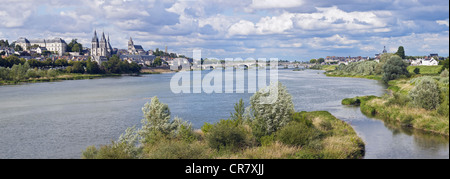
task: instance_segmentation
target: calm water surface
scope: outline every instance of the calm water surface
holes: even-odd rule
[[[252,94],[172,94],[169,84],[173,74],[164,74],[160,75],[147,75],[139,77],[125,77],[29,84],[14,86],[0,86],[0,158],[80,158],[82,150],[91,145],[109,144],[112,140],[116,140],[125,129],[135,125],[139,126],[142,118],[141,108],[154,96],[158,96],[161,101],[169,105],[173,116],[178,116],[191,122],[195,128],[199,128],[206,122],[215,122],[219,120],[228,118],[233,109],[233,105],[242,98],[247,105]],[[279,79],[293,96],[293,100],[297,111],[316,111],[320,110],[329,111],[338,118],[351,124],[366,143],[366,158],[449,158],[449,138],[430,134],[415,130],[401,129],[385,124],[381,121],[368,118],[361,113],[359,108],[342,106],[340,100],[350,97],[370,95],[376,95],[381,96],[385,91],[385,87],[378,82],[373,80],[348,78],[335,78],[327,77],[319,71],[307,71],[294,72],[290,70],[280,70]],[[200,85],[197,81],[192,85]]]

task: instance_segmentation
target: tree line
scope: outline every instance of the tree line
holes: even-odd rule
[[[28,60],[14,56],[9,56],[4,59],[0,57],[0,80],[9,81],[16,81],[16,82],[32,78],[39,78],[44,77],[53,78],[60,74],[67,73],[90,74],[136,74],[140,73],[141,67],[136,62],[130,63],[126,61],[121,61],[118,56],[115,55],[101,65],[96,62],[90,60],[86,61],[68,61],[64,59],[59,59],[55,61],[49,58],[44,61],[39,61],[34,59]]]

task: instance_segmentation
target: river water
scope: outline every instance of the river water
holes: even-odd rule
[[[162,74],[160,75],[145,75],[138,77],[127,76],[97,79],[28,84],[13,86],[0,86],[0,158],[80,158],[82,150],[91,145],[103,145],[117,139],[127,128],[135,125],[139,126],[143,115],[141,109],[154,96],[158,96],[160,101],[169,105],[173,117],[178,116],[191,122],[195,128],[199,128],[206,122],[212,123],[229,117],[235,103],[242,98],[247,105],[252,94],[247,92],[242,94],[174,94],[170,87],[170,81],[174,74]],[[341,106],[341,99],[358,96],[373,95],[381,96],[385,91],[385,87],[377,81],[364,79],[327,77],[320,71],[307,70],[295,72],[291,70],[280,70],[278,77],[292,95],[296,111],[329,111],[338,118],[352,125],[359,135],[366,143],[366,159],[415,158],[449,158],[449,138],[431,134],[415,130],[398,128],[363,115],[357,107]],[[192,85],[200,85],[195,80]],[[192,72],[181,72],[188,74]]]

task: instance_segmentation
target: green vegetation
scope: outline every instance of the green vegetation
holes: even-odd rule
[[[95,62],[90,61],[84,62],[70,61],[59,59],[53,62],[50,58],[44,61],[38,61],[34,59],[29,60],[21,59],[15,56],[10,56],[4,59],[0,58],[0,85],[17,84],[27,82],[41,82],[62,80],[66,80],[89,79],[107,76],[117,76],[117,74],[140,74],[141,67],[136,63],[130,63],[122,61],[115,55],[107,62],[104,62],[101,67]]]
[[[360,97],[345,99],[341,103],[345,105],[356,105],[360,104],[361,110],[366,115],[378,118],[390,123],[405,127],[410,127],[441,134],[444,135],[449,135],[449,84],[448,71],[444,70],[439,76],[421,76],[419,75],[411,79],[405,78],[394,80],[389,82],[390,87],[389,88],[392,92],[391,96],[387,94],[382,97],[376,97],[372,96],[368,97]]]
[[[282,158],[297,159],[355,159],[364,157],[364,144],[354,131],[350,125],[334,117],[328,112],[294,112],[291,98],[282,84],[273,84],[265,90],[261,90],[252,97],[250,106],[246,109],[242,100],[235,104],[235,111],[231,114],[229,119],[221,120],[214,124],[205,123],[201,130],[193,130],[190,124],[176,117],[171,121],[170,110],[167,105],[160,102],[157,97],[143,107],[144,118],[142,122],[142,128],[138,129],[134,127],[127,129],[118,141],[114,141],[109,145],[104,145],[99,147],[91,146],[81,153],[83,159],[121,159],[126,158],[139,159],[143,158],[154,159],[210,159],[214,158],[221,159],[225,158],[262,159],[278,159]],[[278,99],[272,104],[259,104],[269,95],[267,92],[279,86]],[[287,108],[281,110],[282,106]]]
[[[399,78],[403,76],[405,76],[409,77],[410,75],[407,69],[408,66],[400,57],[396,56],[392,56],[383,66],[383,76],[382,80],[387,84],[390,80],[394,80]]]
[[[394,54],[400,57],[401,59],[405,59],[406,58],[405,55],[405,51],[403,46],[401,46],[397,49],[399,50]]]
[[[440,65],[438,66],[411,66],[407,67],[407,69],[411,74],[415,73],[415,74],[430,75],[437,75],[441,73],[444,69],[444,66]],[[415,72],[416,68],[417,70],[418,68],[420,73],[416,73]]]

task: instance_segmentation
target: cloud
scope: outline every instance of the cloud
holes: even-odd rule
[[[19,37],[38,38],[61,37],[68,41],[72,38],[76,38],[85,46],[89,46],[94,30],[110,33],[113,47],[125,49],[130,36],[147,49],[163,48],[166,44],[175,52],[194,48],[201,48],[210,55],[217,57],[241,56],[247,53],[267,56],[280,55],[279,58],[304,59],[316,58],[327,55],[352,55],[371,56],[382,51],[384,46],[395,49],[400,45],[405,46],[408,55],[424,55],[433,51],[448,56],[448,29],[449,25],[448,10],[448,1],[436,0],[427,1],[419,0],[399,1],[323,0],[315,1],[293,0],[241,0],[237,1],[221,0],[84,0],[75,1],[63,0],[58,1],[38,0],[2,0],[0,7],[0,35],[12,42]]]
[[[234,24],[229,28],[228,33],[230,36],[237,35],[247,35],[256,34],[257,30],[256,31],[255,25],[253,22],[245,20],[242,20],[235,24]]]
[[[444,25],[448,27],[449,27],[449,19],[445,19],[447,20],[437,20],[436,23],[438,23],[440,25]]]
[[[318,12],[312,13],[297,13],[293,18],[295,27],[311,31],[319,30],[338,31],[350,31],[354,33],[381,32],[386,32],[390,29],[386,28],[387,24],[380,16],[383,15],[389,15],[389,12],[373,12],[369,11],[365,12],[360,12],[356,11],[352,12],[346,12],[340,9],[335,6],[327,8],[316,8]]]
[[[251,8],[256,9],[264,9],[283,8],[291,8],[300,6],[303,4],[303,0],[281,0],[283,1],[277,0],[252,0],[252,4],[250,6]]]

